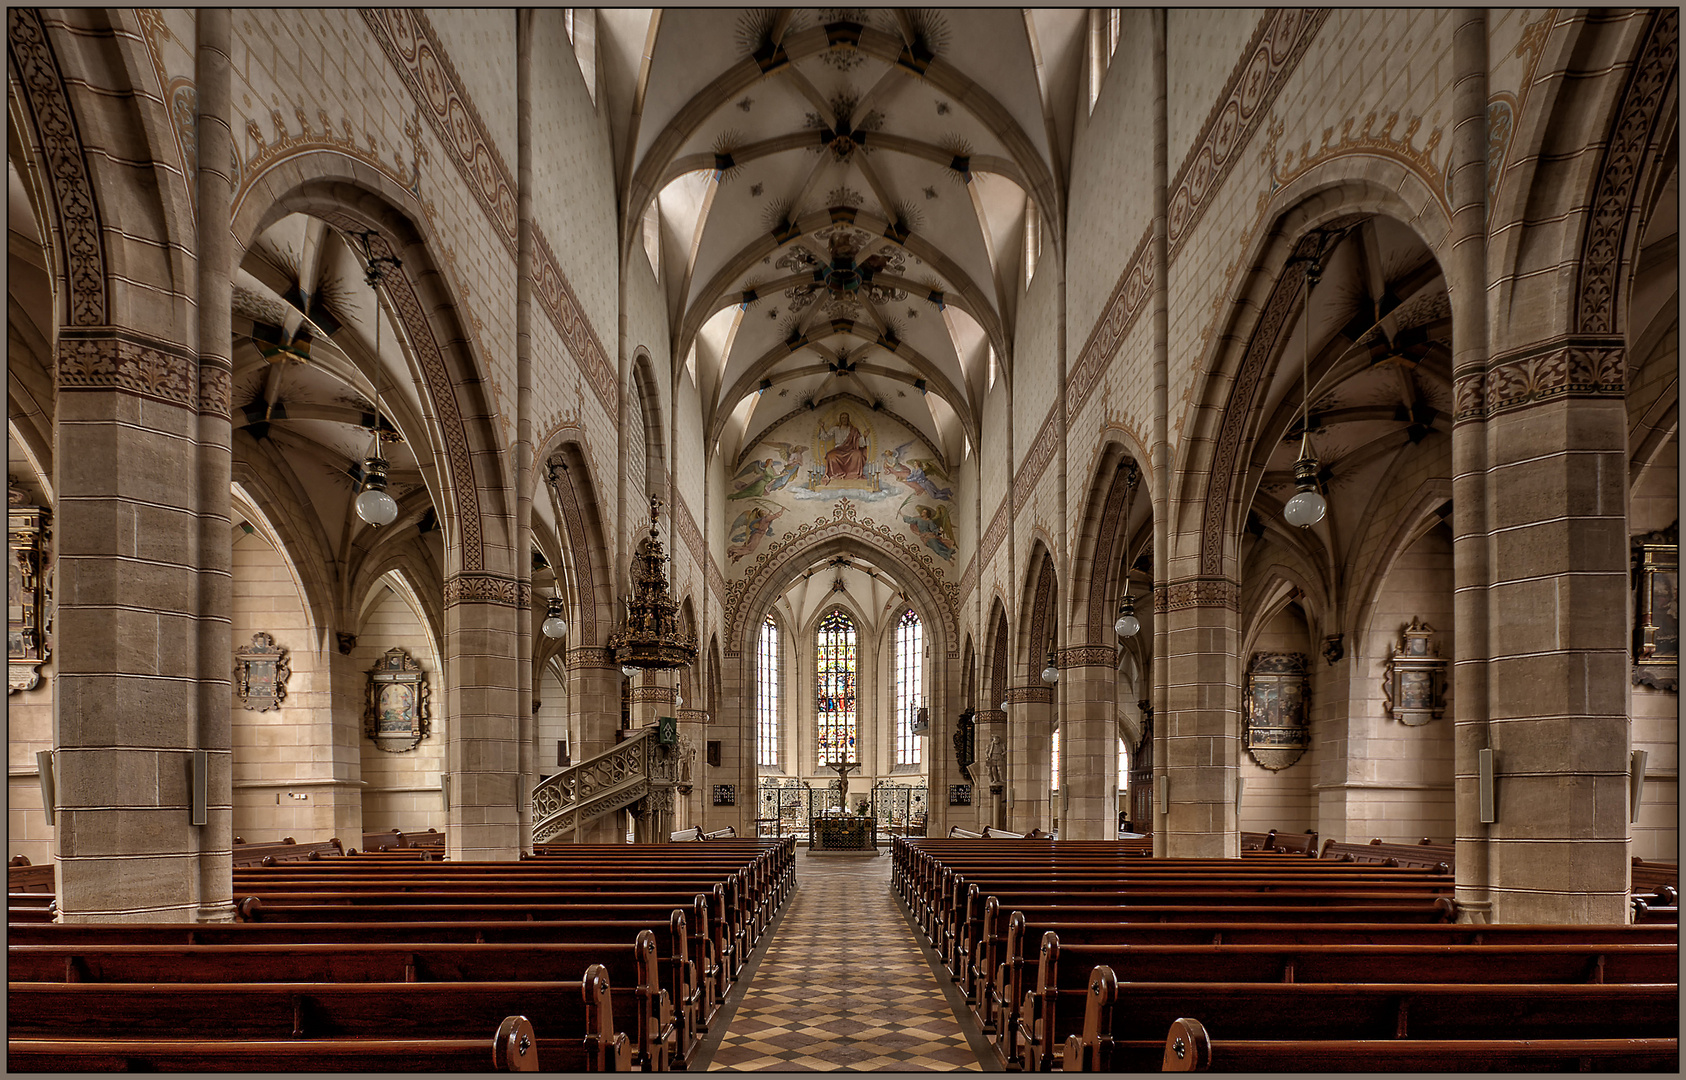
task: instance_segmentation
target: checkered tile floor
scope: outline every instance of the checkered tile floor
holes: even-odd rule
[[[979,1070],[979,1063],[890,887],[890,857],[814,856],[798,850],[798,887],[708,1066],[710,1071],[936,1071]]]

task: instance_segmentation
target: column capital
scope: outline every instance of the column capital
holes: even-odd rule
[[[526,608],[531,606],[532,592],[530,583],[508,576],[483,572],[460,572],[447,578],[443,590],[445,607],[468,603],[489,603],[507,607]]]
[[[1156,586],[1154,590],[1154,611],[1158,613],[1195,608],[1225,608],[1237,612],[1240,608],[1240,587],[1238,582],[1219,576],[1195,576]]]

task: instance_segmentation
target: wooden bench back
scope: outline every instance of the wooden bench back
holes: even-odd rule
[[[508,1015],[543,1016],[547,1030],[538,1034],[537,1051],[548,1069],[610,1071],[619,1055],[630,1069],[632,1051],[626,1034],[615,1031],[609,984],[601,968],[592,967],[580,982],[392,983],[222,983],[196,984],[8,983],[8,1037],[200,1038],[209,1040],[347,1038],[372,1039],[466,1037],[497,1028]]]
[[[1174,1021],[1166,1038],[1161,1063],[1162,1072],[1497,1072],[1678,1071],[1678,1039],[1623,1039],[1333,1040],[1317,1041],[1285,1038],[1264,1040],[1212,1039],[1202,1023],[1190,1017]]]

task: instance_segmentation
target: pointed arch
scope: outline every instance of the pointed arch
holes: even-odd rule
[[[573,604],[573,641],[576,648],[599,648],[605,643],[614,618],[613,587],[606,535],[598,508],[602,505],[580,442],[568,441],[550,451],[545,460],[545,474],[569,556],[566,569],[571,572]]]
[[[1191,424],[1178,449],[1170,503],[1177,515],[1170,523],[1176,556],[1198,555],[1197,577],[1235,581],[1238,572],[1239,540],[1248,502],[1248,475],[1269,382],[1303,312],[1305,271],[1312,258],[1323,258],[1351,229],[1368,217],[1391,216],[1416,234],[1445,274],[1450,222],[1437,196],[1417,173],[1392,160],[1346,155],[1322,162],[1277,191],[1266,213],[1268,222],[1248,253],[1252,270],[1243,276],[1192,389]],[[1313,383],[1336,357],[1324,355],[1311,363]],[[1463,284],[1448,276],[1447,287],[1454,291]]]
[[[433,422],[423,427],[442,482],[435,502],[440,520],[456,524],[445,532],[451,573],[514,578],[521,552],[514,551],[514,501],[510,459],[498,428],[487,365],[475,355],[444,270],[432,253],[437,247],[415,195],[378,171],[353,167],[352,158],[316,150],[279,161],[243,187],[244,194],[234,208],[233,232],[244,249],[279,219],[295,212],[320,219],[343,233],[373,230],[372,253],[397,257],[402,265],[382,278],[383,299],[403,341],[410,368]],[[251,197],[253,191],[276,192],[268,203]]]

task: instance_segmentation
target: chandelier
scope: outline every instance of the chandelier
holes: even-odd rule
[[[631,564],[633,595],[626,603],[625,622],[608,638],[608,646],[623,669],[673,669],[688,666],[694,662],[698,652],[694,632],[681,632],[678,604],[671,597],[664,564],[668,561],[656,528],[661,499],[651,495],[649,535],[638,542]]]

